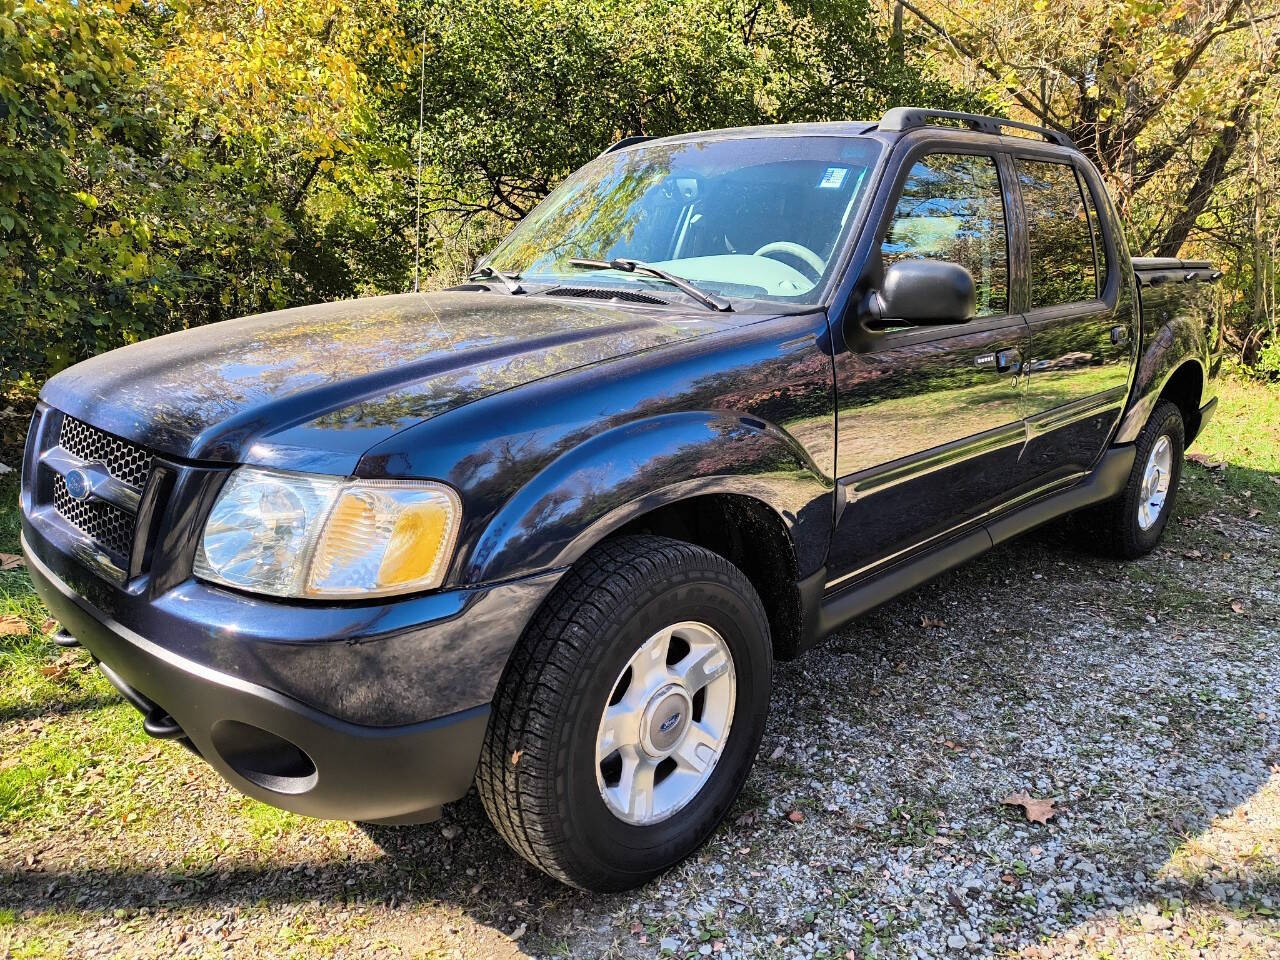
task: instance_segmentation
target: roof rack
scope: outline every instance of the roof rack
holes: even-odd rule
[[[601,156],[617,151],[634,144],[655,139],[655,137],[650,135],[638,135],[625,137],[617,141],[605,149],[600,155]]]
[[[1074,142],[1064,133],[1028,123],[981,115],[962,112],[909,107],[897,107],[885,112],[878,125],[879,129],[887,131],[905,131],[929,125],[931,120],[938,119],[956,120],[979,132],[1002,136],[1002,128],[1015,128],[1038,134],[1050,142],[1062,147],[1075,148]]]

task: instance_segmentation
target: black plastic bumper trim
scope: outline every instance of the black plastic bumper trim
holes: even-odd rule
[[[99,662],[109,681],[162,732],[175,727],[216,771],[241,792],[283,809],[316,817],[373,821],[411,818],[463,797],[471,785],[490,711],[488,704],[420,723],[389,727],[369,727],[341,720],[241,676],[233,676],[189,660],[130,630],[76,595],[33,554],[24,540],[23,546],[33,584],[54,615]],[[306,789],[295,792],[276,790],[242,777],[219,753],[212,730],[224,720],[253,726],[293,745],[315,764],[315,779]]]

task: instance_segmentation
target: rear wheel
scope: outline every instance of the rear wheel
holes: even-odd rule
[[[1135,459],[1126,487],[1120,496],[1098,509],[1096,529],[1100,544],[1107,553],[1125,559],[1135,559],[1151,551],[1161,538],[1173,510],[1183,466],[1185,426],[1179,408],[1171,402],[1161,401],[1156,407],[1135,443]]]
[[[531,863],[562,881],[590,890],[619,890],[637,886],[689,855],[711,834],[739,792],[759,746],[769,705],[772,657],[767,617],[756,593],[741,571],[718,555],[691,544],[646,535],[609,541],[587,554],[565,576],[516,647],[498,690],[476,782],[487,814],[505,840]]]

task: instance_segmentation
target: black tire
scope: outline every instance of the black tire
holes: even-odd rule
[[[1091,531],[1096,537],[1097,547],[1106,554],[1122,559],[1135,559],[1149,553],[1160,540],[1174,508],[1183,467],[1185,427],[1179,407],[1168,401],[1161,401],[1156,406],[1135,443],[1135,459],[1125,488],[1121,495],[1098,508]],[[1172,467],[1165,501],[1154,522],[1144,530],[1139,521],[1139,510],[1143,502],[1142,489],[1144,475],[1151,452],[1161,437],[1167,437],[1172,448]]]
[[[721,556],[691,544],[655,536],[628,536],[598,545],[567,572],[529,626],[512,655],[498,689],[477,772],[477,788],[490,820],[506,842],[532,864],[565,883],[591,891],[619,891],[639,886],[688,856],[707,840],[737,797],[757,753],[767,716],[771,689],[772,649],[767,617],[757,594],[741,571]],[[736,683],[736,704],[720,758],[697,793],[677,812],[651,825],[633,825],[613,815],[603,798],[597,778],[596,741],[602,714],[620,674],[643,643],[665,626],[693,619],[716,629],[732,654]]]

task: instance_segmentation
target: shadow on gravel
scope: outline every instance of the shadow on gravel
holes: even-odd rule
[[[509,850],[491,829],[474,792],[448,809],[445,820],[430,825],[393,827],[359,825],[384,855],[368,860],[232,865],[208,870],[14,869],[8,863],[0,871],[0,905],[17,911],[56,912],[84,909],[105,913],[142,908],[230,907],[315,901],[335,907],[352,904],[402,906],[421,904],[455,906],[481,924],[511,929],[511,916],[532,920],[582,895],[542,875]],[[440,830],[446,824],[460,831],[453,840],[445,840]]]

